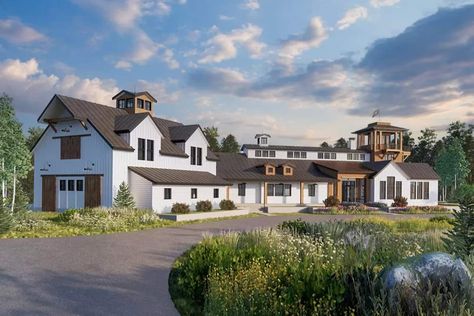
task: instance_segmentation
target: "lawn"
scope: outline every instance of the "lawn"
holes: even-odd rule
[[[381,286],[383,270],[403,260],[420,254],[437,251],[445,251],[444,244],[441,239],[447,229],[451,228],[452,220],[446,217],[431,219],[414,219],[394,221],[374,217],[347,222],[309,223],[298,220],[284,223],[277,228],[238,233],[229,233],[214,237],[208,236],[180,257],[174,264],[169,280],[171,296],[181,315],[389,315],[387,297]],[[472,315],[473,301],[461,295],[445,299],[436,294],[421,293],[417,306],[420,315]],[[406,314],[401,309],[396,315]],[[426,302],[427,297],[434,300]]]
[[[83,236],[105,234],[109,233],[137,231],[147,229],[175,226],[179,226],[185,224],[215,221],[223,219],[212,219],[182,222],[177,222],[168,220],[160,219],[158,215],[148,210],[95,208],[97,209],[90,209],[70,210],[62,213],[50,212],[28,212],[17,217],[14,222],[14,226],[8,233],[0,234],[0,238],[37,238],[54,237]],[[253,214],[242,216],[224,218],[229,219],[247,217],[254,217],[259,215]]]

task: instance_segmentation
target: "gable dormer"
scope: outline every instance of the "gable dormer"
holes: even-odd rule
[[[269,145],[269,141],[271,137],[269,134],[257,134],[255,137],[256,141],[257,139],[257,144],[261,146],[267,146]]]
[[[294,167],[292,164],[285,163],[280,166],[283,175],[286,176],[291,176],[293,175]]]
[[[126,90],[122,90],[116,95],[111,99],[116,100],[116,108],[123,109],[132,114],[148,112],[153,115],[153,106],[157,101],[150,93],[146,91],[138,92],[131,92]]]
[[[272,176],[276,174],[276,166],[270,163],[265,163],[264,166],[264,171],[265,175],[270,175]]]

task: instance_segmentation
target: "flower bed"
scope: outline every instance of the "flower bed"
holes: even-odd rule
[[[440,206],[411,206],[407,207],[390,207],[389,210],[390,213],[409,214],[436,214],[451,213],[451,211],[447,208]]]
[[[249,215],[249,210],[238,209],[236,210],[218,210],[207,212],[192,212],[185,214],[161,214],[158,216],[162,219],[164,219],[179,222],[185,221],[189,221],[209,219],[220,218],[240,216]]]

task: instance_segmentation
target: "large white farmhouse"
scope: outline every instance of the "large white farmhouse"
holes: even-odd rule
[[[49,125],[33,149],[35,160],[34,209],[49,211],[101,206],[110,207],[120,184],[127,182],[139,208],[149,208],[159,213],[170,212],[172,205],[177,202],[188,203],[193,209],[197,201],[210,200],[216,208],[222,199],[230,199],[237,203],[256,207],[278,205],[319,205],[329,196],[334,195],[344,202],[383,202],[390,204],[397,195],[406,197],[410,205],[436,205],[438,194],[438,176],[429,165],[403,162],[410,153],[402,144],[404,129],[380,122],[374,123],[363,129],[355,132],[357,139],[351,138],[349,148],[331,148],[271,145],[269,134],[256,135],[256,144],[243,145],[241,154],[212,153],[199,124],[187,125],[155,117],[152,112],[156,99],[147,92],[134,93],[123,90],[112,99],[116,100],[116,108],[55,94],[37,120]]]

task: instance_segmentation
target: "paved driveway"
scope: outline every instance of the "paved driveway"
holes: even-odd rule
[[[121,233],[89,237],[54,238],[42,239],[22,239],[0,240],[0,315],[62,315],[66,314],[89,315],[178,315],[168,293],[168,277],[173,261],[188,248],[199,241],[206,232],[213,234],[231,230],[248,230],[253,228],[274,226],[283,221],[300,217],[311,222],[353,218],[355,216],[330,216],[300,215],[298,216],[266,216],[199,224],[193,224],[176,228],[165,228],[129,233]],[[397,219],[411,217],[403,215],[386,215],[391,218]]]

